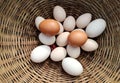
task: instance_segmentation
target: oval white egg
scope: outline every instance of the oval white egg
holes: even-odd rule
[[[67,53],[65,48],[61,47],[58,47],[56,48],[52,51],[50,56],[51,60],[56,61],[60,61],[66,57]]]
[[[81,53],[80,47],[74,47],[70,45],[69,46],[68,44],[66,49],[69,56],[73,58],[78,58],[80,55],[80,51]]]
[[[76,23],[77,27],[80,28],[85,28],[90,22],[92,18],[92,14],[88,13],[86,13],[81,15],[77,18]]]
[[[64,9],[60,6],[55,6],[53,10],[53,15],[56,20],[60,22],[64,21],[66,17],[66,13]]]
[[[61,34],[64,30],[63,25],[59,22],[58,22],[60,26],[60,30],[59,30],[58,34]]]
[[[46,19],[42,18],[44,17],[38,16],[35,18],[35,24],[38,30],[39,30],[39,26],[42,21]]]
[[[91,39],[86,39],[88,40],[84,43],[86,44],[84,44],[80,47],[85,51],[90,52],[90,51],[94,51],[98,48],[98,44],[95,40]]]
[[[55,36],[49,36],[42,33],[41,34],[40,32],[39,37],[40,42],[46,45],[50,45],[54,44],[56,39]]]
[[[106,24],[105,20],[100,18],[100,19],[93,20],[87,27],[86,29],[86,33],[88,36],[89,37],[93,38],[98,36],[102,34],[105,29],[106,25]]]
[[[72,31],[75,27],[75,18],[72,16],[68,16],[63,23],[63,26],[66,31]]]
[[[68,37],[70,33],[68,32],[64,32],[60,34],[59,34],[56,40],[56,44],[59,46],[66,46],[68,42]]]
[[[44,61],[49,57],[51,50],[49,46],[45,45],[40,45],[42,46],[37,46],[37,47],[33,49],[30,55],[30,59],[34,62],[36,63],[40,63]]]
[[[62,66],[65,72],[69,74],[70,75],[74,76],[78,76],[83,72],[83,68],[80,62],[77,60],[71,57],[66,57],[68,58],[64,58],[62,62]]]

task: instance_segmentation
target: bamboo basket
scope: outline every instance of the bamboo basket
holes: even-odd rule
[[[120,83],[120,0],[0,0],[0,83]],[[41,44],[39,40],[38,39],[38,34],[40,33],[35,26],[34,21],[37,16],[42,16],[45,18],[53,18],[53,9],[55,5],[59,5],[63,7],[67,13],[67,16],[72,15],[76,18],[80,15],[87,12],[91,13],[93,15],[93,19],[99,18],[103,18],[107,21],[107,26],[105,31],[102,35],[95,39],[99,44],[99,48],[94,52],[86,53],[88,52],[82,52],[79,58],[77,59],[80,61],[84,68],[84,72],[79,76],[78,77],[74,77],[69,75],[64,72],[61,66],[61,62],[56,63],[48,59],[44,62],[40,64],[36,64],[31,61],[30,58],[30,54],[32,50],[32,49]]]

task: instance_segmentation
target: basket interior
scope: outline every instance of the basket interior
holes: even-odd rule
[[[5,82],[3,83],[10,82],[21,82],[21,83],[25,82],[38,83],[47,83],[45,82],[51,83],[55,82],[62,83],[70,83],[74,82],[79,83],[81,82],[86,83],[115,83],[120,82],[120,69],[119,71],[120,63],[120,1],[118,0],[113,0],[115,1],[109,0],[0,0],[0,82]],[[87,12],[91,13],[93,15],[92,19],[101,18],[105,19],[107,23],[107,25],[106,29],[102,35],[95,39],[98,43],[99,44],[99,48],[94,52],[82,52],[79,58],[77,59],[80,61],[84,68],[84,72],[79,76],[78,77],[74,77],[69,75],[64,72],[61,66],[61,62],[56,63],[48,59],[45,62],[38,64],[33,63],[30,59],[30,54],[32,50],[32,49],[41,44],[39,40],[38,39],[38,34],[40,33],[35,26],[35,25],[34,21],[37,16],[42,16],[45,18],[53,18],[53,9],[55,5],[59,5],[62,6],[65,10],[67,14],[67,16],[71,15],[75,17],[76,18],[80,15]]]

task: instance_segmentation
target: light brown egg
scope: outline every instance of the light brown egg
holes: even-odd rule
[[[72,31],[68,37],[68,43],[74,46],[80,46],[84,44],[87,40],[88,38],[87,39],[87,34],[83,31],[79,30],[75,30],[73,31]]]
[[[39,28],[41,32],[47,35],[51,35],[51,36],[55,35],[59,32],[60,28],[60,27],[57,21],[52,19],[47,19],[43,21],[40,23],[40,24]]]

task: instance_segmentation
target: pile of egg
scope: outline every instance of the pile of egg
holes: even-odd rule
[[[92,16],[90,13],[86,13],[78,17],[76,21],[73,16],[70,16],[66,17],[66,14],[65,9],[60,6],[55,6],[53,10],[53,13],[54,19],[44,19],[44,18],[40,16],[36,17],[35,22],[35,24],[38,30],[40,30],[39,39],[42,44],[43,45],[38,46],[35,48],[33,50],[30,57],[32,61],[36,63],[40,63],[44,61],[45,61],[49,56],[51,60],[56,62],[61,61],[62,61],[62,67],[66,73],[67,73],[73,76],[78,76],[83,72],[83,68],[81,64],[76,58],[80,57],[81,49],[88,52],[93,51],[95,51],[98,47],[98,43],[94,40],[89,38],[93,38],[97,37],[102,34],[105,29],[106,25],[106,23],[104,19],[100,18],[96,19],[91,22]],[[62,21],[63,23],[63,24],[61,23]]]

